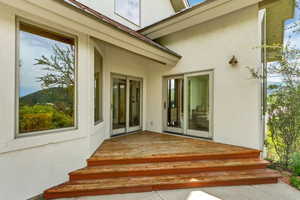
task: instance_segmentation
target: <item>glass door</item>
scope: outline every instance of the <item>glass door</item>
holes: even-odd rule
[[[184,79],[183,75],[178,77],[173,77],[167,78],[164,80],[165,84],[164,101],[164,108],[165,122],[164,127],[165,131],[177,133],[183,133],[184,131],[184,99],[183,92],[184,94]]]
[[[187,135],[203,137],[212,138],[212,125],[211,121],[212,117],[212,72],[204,72],[206,73],[189,74],[185,76],[186,86],[186,93],[185,97],[186,101],[185,108],[186,106],[186,117],[185,115],[186,123],[186,133]]]
[[[142,104],[141,100],[142,96],[141,90],[142,92],[142,81],[138,79],[134,79],[130,78],[128,79],[129,91],[129,102],[128,123],[128,132],[131,132],[136,131],[141,129],[141,118]]]
[[[112,79],[112,135],[114,135],[126,132],[126,115],[127,95],[126,97],[127,89],[127,84],[126,77],[117,76],[113,76]]]
[[[122,133],[126,133],[136,131],[142,129],[142,117],[141,119],[142,113],[142,80],[125,76],[113,75],[112,78],[111,100],[112,102],[111,109],[112,107],[112,135],[117,135]]]

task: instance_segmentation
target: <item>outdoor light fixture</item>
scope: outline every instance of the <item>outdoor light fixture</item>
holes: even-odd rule
[[[230,59],[229,64],[233,66],[234,66],[238,64],[238,61],[236,57],[234,56]]]

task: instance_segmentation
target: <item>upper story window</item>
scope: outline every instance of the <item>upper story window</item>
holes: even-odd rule
[[[189,6],[194,6],[195,5],[203,2],[207,0],[187,0]]]
[[[122,17],[139,26],[141,22],[140,17],[140,0],[115,0],[115,12]]]
[[[17,135],[19,136],[59,129],[75,127],[75,93],[76,81],[75,77],[76,65],[76,51],[75,38],[46,29],[23,21],[19,21],[18,26],[17,57],[18,59],[17,66]]]
[[[178,12],[182,10],[190,7],[203,2],[207,0],[170,0],[173,7],[176,13],[177,12]]]

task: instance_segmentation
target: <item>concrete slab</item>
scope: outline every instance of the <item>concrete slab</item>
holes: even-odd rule
[[[240,186],[222,187],[199,188],[187,189],[173,190],[157,191],[145,193],[138,193],[115,195],[110,195],[87,197],[83,197],[67,199],[60,199],[63,200],[203,200],[267,200],[300,200],[300,192],[294,188],[286,184],[282,183],[277,184],[255,185]]]
[[[179,190],[169,191],[159,191],[160,196],[164,200],[197,200],[202,198],[197,198],[197,192],[200,192],[198,196],[202,195],[201,191],[207,194],[207,198],[202,199],[213,200],[216,198],[222,200],[282,200],[300,200],[300,191],[297,190],[286,184],[282,183],[277,183],[279,184],[257,185],[238,186],[224,187],[198,188],[192,189]]]

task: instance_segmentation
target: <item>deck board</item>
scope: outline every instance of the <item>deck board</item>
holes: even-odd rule
[[[109,179],[86,180],[78,181],[71,181],[57,187],[55,187],[47,191],[46,196],[48,199],[62,196],[66,197],[71,196],[99,195],[110,194],[115,194],[144,191],[142,192],[169,189],[184,188],[217,186],[236,185],[255,184],[276,183],[279,176],[277,172],[270,170],[260,170],[247,170],[224,172],[206,172],[181,175],[166,175],[150,177],[125,177]]]
[[[272,170],[266,169],[268,162],[261,159],[259,150],[224,144],[204,140],[150,132],[145,130],[144,132],[135,133],[106,140],[87,161],[87,167],[69,173],[70,178],[68,182],[49,189],[44,192],[44,197],[48,199],[95,195],[116,194],[135,192],[141,192],[170,189],[174,189],[198,187],[220,186],[275,183],[278,181],[279,174]]]
[[[114,165],[119,163],[113,163],[114,160],[125,160],[129,162],[135,163],[134,160],[138,162],[143,162],[143,160],[155,162],[156,160],[159,162],[164,161],[170,161],[167,159],[171,157],[171,161],[176,160],[187,160],[184,158],[193,158],[197,159],[201,158],[206,159],[210,158],[213,159],[222,157],[222,156],[230,158],[236,155],[239,157],[250,155],[259,155],[260,151],[253,149],[230,145],[223,144],[199,139],[175,136],[167,134],[163,134],[146,131],[119,137],[113,138],[105,141],[88,161],[92,166],[94,161],[100,164],[108,164],[110,160]]]
[[[144,163],[135,164],[119,165],[107,165],[87,167],[75,171],[69,174],[71,180],[94,179],[115,177],[138,176],[152,176],[164,174],[177,174],[198,172],[209,171],[222,171],[227,170],[227,171],[247,169],[258,169],[265,168],[270,163],[264,160],[258,159],[248,158],[250,159],[237,159],[215,160],[200,160],[190,161],[168,162]]]

